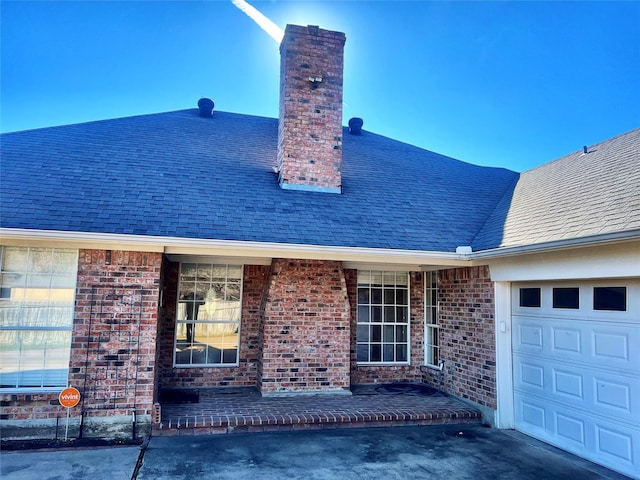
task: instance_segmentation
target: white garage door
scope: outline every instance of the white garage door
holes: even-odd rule
[[[566,450],[625,474],[640,478],[640,280],[514,284],[512,290],[512,329],[515,423],[516,429]]]

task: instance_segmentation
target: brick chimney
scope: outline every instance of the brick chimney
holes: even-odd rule
[[[316,26],[303,26],[287,25],[281,47],[281,72],[278,143],[278,166],[280,187],[284,189],[336,193],[341,193],[343,70],[343,54],[346,37],[343,33],[324,30]]]

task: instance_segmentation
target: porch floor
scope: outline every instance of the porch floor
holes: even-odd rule
[[[353,385],[351,395],[322,394],[318,395],[302,395],[283,397],[263,397],[256,388],[217,388],[199,389],[199,403],[179,403],[173,400],[161,404],[161,420],[153,425],[153,435],[190,435],[335,428],[476,423],[481,423],[481,413],[476,409],[452,397],[447,396],[420,384],[410,384],[404,388],[399,384]]]

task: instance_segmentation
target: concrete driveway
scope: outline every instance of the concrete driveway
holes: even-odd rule
[[[514,432],[506,432],[475,425],[460,426],[398,427],[286,432],[197,437],[163,437],[153,438],[144,456],[143,464],[138,476],[138,480],[179,479],[313,479],[449,479],[464,480],[503,479],[560,480],[619,479],[628,478]]]
[[[396,427],[241,434],[207,436],[153,437],[145,451],[135,447],[9,452],[2,452],[0,458],[0,477],[4,480],[75,480],[79,479],[108,480],[247,479],[253,480],[286,479],[385,479],[433,479],[478,480],[487,479],[530,480],[589,480],[600,479],[619,480],[625,477],[515,432],[491,429],[476,425],[454,426]],[[139,458],[143,458],[141,468],[137,468]]]

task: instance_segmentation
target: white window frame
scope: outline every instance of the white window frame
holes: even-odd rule
[[[178,282],[178,297],[176,307],[176,316],[174,334],[173,366],[177,368],[230,367],[235,367],[239,365],[240,348],[243,281],[244,265],[219,264],[200,262],[182,262],[180,266],[180,270]],[[210,310],[208,315],[200,315],[195,319],[189,319],[186,305],[192,304],[192,311],[202,312],[201,308],[206,308],[210,295],[214,286],[221,283],[212,276],[208,279],[198,277],[195,282],[196,291],[206,292],[199,301],[191,301],[180,299],[183,285],[189,282],[183,282],[183,269],[185,265],[195,265],[196,270],[200,267],[209,267],[213,269],[224,268],[226,272],[224,278],[224,285],[230,283],[229,272],[230,268],[239,269],[240,273],[238,278],[230,279],[239,281],[239,299],[233,301],[234,305],[231,317],[237,317],[235,319],[225,316],[225,308],[220,308],[220,297],[216,298],[218,305]],[[195,334],[197,326],[213,332],[218,330],[222,333],[215,333],[211,335],[221,337],[222,345],[228,345],[225,336],[226,332],[236,337],[235,348],[236,353],[234,362],[224,362],[224,350],[233,350],[233,348],[221,348],[220,362],[194,363],[192,352],[189,362],[179,362],[179,349],[192,349],[196,347]],[[188,335],[188,325],[192,325],[192,339],[181,340]],[[228,302],[222,298],[222,302]]]
[[[381,303],[372,303],[371,284],[369,284],[370,297],[368,303],[357,302],[359,312],[362,307],[370,307],[368,321],[363,321],[358,312],[357,329],[369,325],[369,331],[367,341],[361,340],[356,334],[356,361],[358,365],[409,365],[411,360],[411,344],[410,317],[411,313],[410,298],[410,277],[408,272],[365,270],[358,270],[358,292],[363,287],[360,281],[361,275],[367,275],[372,276],[377,274],[381,275],[382,279],[389,278],[393,275],[395,279],[393,286],[382,281],[381,285],[382,293]],[[406,305],[397,303],[397,296],[395,303],[385,303],[384,293],[386,288],[396,290],[399,285],[397,275],[406,276]],[[404,345],[406,360],[384,361],[384,345],[393,345],[394,357],[396,359],[398,346]],[[387,321],[385,307],[394,308],[397,313],[397,307],[406,308],[406,322]],[[392,327],[406,327],[406,342],[397,341],[397,330],[394,328],[394,341],[385,341],[385,327]],[[380,361],[371,361],[371,347],[375,345],[379,345],[381,350]],[[358,349],[366,345],[368,349],[368,361],[358,360]],[[381,307],[381,322],[372,321],[372,307]],[[381,326],[381,335],[379,341],[372,341],[373,326]]]
[[[441,362],[440,352],[441,350],[440,340],[439,307],[438,297],[439,279],[439,271],[429,271],[424,273],[424,333],[425,337],[424,342],[424,364],[429,367],[440,368]]]
[[[67,386],[69,371],[78,265],[78,250],[61,248],[16,246],[0,246],[0,284],[2,291],[0,298],[0,369],[3,383],[15,375],[13,386],[0,387],[0,393],[19,393],[56,391]],[[26,257],[22,268],[11,267],[6,271],[7,253],[12,250],[24,250]],[[55,268],[53,259],[56,253],[67,255],[70,262],[64,269]],[[30,380],[25,379],[25,372],[34,372],[33,367],[39,365],[41,374],[38,386],[26,385],[35,381],[35,375],[31,374]],[[49,257],[47,266],[43,269],[38,269],[36,255]],[[44,342],[34,347],[27,346],[36,339]],[[51,368],[51,362],[62,368]],[[17,370],[12,371],[12,362]],[[11,356],[17,352],[17,358]]]

